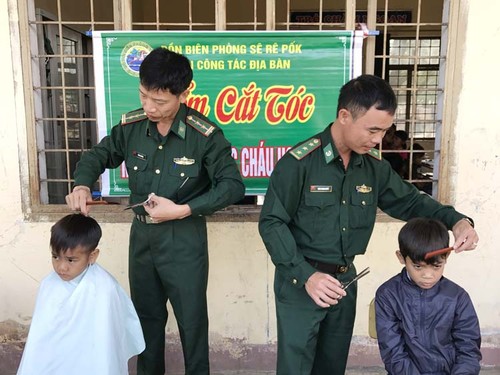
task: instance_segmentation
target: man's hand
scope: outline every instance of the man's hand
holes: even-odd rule
[[[461,219],[453,226],[452,231],[455,238],[455,242],[453,246],[454,249],[457,253],[466,250],[473,250],[476,248],[479,238],[477,233],[467,220]]]
[[[79,211],[86,216],[89,214],[90,208],[86,203],[92,200],[90,189],[87,186],[79,185],[74,187],[72,192],[65,197],[66,202],[70,209],[74,211]]]
[[[316,272],[312,275],[311,275],[305,284],[305,288],[310,297],[311,297],[318,306],[326,308],[338,303],[341,298],[347,294],[339,281],[329,274],[318,272]]]
[[[148,205],[143,206],[155,223],[159,223],[172,220],[181,219],[191,215],[191,210],[188,204],[178,205],[169,199],[152,194],[154,193],[150,194]]]

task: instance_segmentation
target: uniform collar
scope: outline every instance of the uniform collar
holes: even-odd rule
[[[187,115],[187,107],[185,104],[181,103],[180,107],[173,122],[169,131],[175,134],[181,139],[185,139],[186,131],[186,126],[185,119]],[[157,128],[156,123],[148,120],[148,126],[146,130],[146,135],[152,137],[160,137]]]
[[[186,126],[185,119],[187,115],[187,107],[185,104],[181,103],[180,107],[177,113],[173,123],[170,130],[180,138],[184,140],[185,139],[186,131]]]
[[[320,135],[321,142],[323,147],[323,155],[327,164],[331,163],[333,160],[338,159],[340,155],[336,147],[331,134],[331,127],[334,123],[330,123],[326,128]],[[362,156],[354,152],[351,152],[351,161],[349,161],[355,165],[361,165],[363,160]]]

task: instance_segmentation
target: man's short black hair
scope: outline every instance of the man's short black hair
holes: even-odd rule
[[[174,52],[165,48],[160,47],[153,50],[148,54],[141,64],[139,75],[141,85],[148,90],[155,91],[161,90],[168,91],[173,95],[177,96],[184,92],[189,86],[193,78],[193,72],[188,58],[183,55]]]
[[[426,260],[425,256],[428,252],[448,247],[449,245],[449,234],[447,229],[441,221],[430,218],[413,218],[406,223],[402,228],[399,233],[398,239],[400,252],[404,258],[409,257],[412,261],[417,262],[425,261],[428,265],[435,263],[447,255],[439,255]]]
[[[397,100],[394,91],[388,83],[379,77],[372,75],[361,75],[348,82],[341,88],[338,100],[337,117],[341,109],[345,109],[350,112],[354,120],[363,115],[373,106],[378,110],[387,111],[390,115],[394,115],[397,108]]]
[[[64,217],[58,221],[52,226],[51,231],[50,246],[52,250],[58,254],[63,253],[70,249],[74,249],[80,246],[82,248],[89,253],[96,249],[102,235],[102,231],[97,221],[90,217],[79,214],[71,214]]]

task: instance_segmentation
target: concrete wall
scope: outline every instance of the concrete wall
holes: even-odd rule
[[[500,238],[497,215],[500,210],[499,186],[500,182],[500,128],[498,116],[500,77],[496,71],[498,67],[500,30],[494,22],[487,22],[492,14],[500,14],[500,1],[459,1],[460,37],[456,61],[449,61],[451,72],[456,79],[448,91],[454,95],[446,99],[452,106],[452,115],[444,127],[453,127],[453,137],[446,139],[450,169],[449,198],[457,208],[475,219],[481,242],[476,251],[451,255],[445,274],[469,291],[478,312],[483,336],[484,365],[500,365],[500,296],[496,288],[500,283],[500,253],[497,248]],[[0,188],[0,373],[15,372],[29,323],[39,282],[51,270],[48,238],[51,221],[30,222],[25,220],[23,206],[27,201],[26,194],[28,177],[26,135],[23,102],[19,100],[22,87],[19,39],[16,33],[17,23],[13,0],[0,0],[0,49],[3,53],[0,84],[2,88],[0,138],[0,167],[3,179]],[[212,361],[213,369],[274,369],[276,333],[272,287],[273,268],[258,234],[256,222],[209,222],[210,267],[209,303]],[[368,338],[368,305],[378,285],[401,269],[393,252],[397,249],[397,234],[402,223],[383,217],[377,224],[366,255],[356,258],[356,267],[371,266],[371,274],[360,282],[357,317],[350,365],[380,364],[375,341]],[[127,247],[129,224],[103,223],[100,263],[116,276],[127,289]],[[174,370],[183,367],[175,322],[172,318],[168,325],[168,354]]]

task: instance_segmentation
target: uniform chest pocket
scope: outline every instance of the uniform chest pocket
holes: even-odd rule
[[[354,206],[370,206],[374,204],[374,196],[372,192],[368,193],[362,193],[354,192],[351,196],[351,204]]]
[[[305,194],[305,206],[316,207],[322,209],[328,206],[335,205],[336,203],[336,199],[335,195],[331,192],[319,193],[321,192],[310,192]]]
[[[319,193],[313,192],[307,192],[304,197],[304,205],[298,210],[300,210],[297,214],[305,225],[311,228],[315,233],[319,233],[331,227],[331,220],[338,208],[337,200],[335,194],[332,192]]]
[[[139,194],[149,194],[151,191],[150,187],[152,180],[152,171],[148,169],[148,161],[140,158],[132,157],[126,160],[126,165],[128,174],[128,178],[129,188],[132,193]]]
[[[198,176],[199,172],[198,163],[196,163],[189,165],[184,165],[173,163],[169,168],[169,175],[176,177],[180,179],[191,178],[195,178]]]
[[[375,201],[375,197],[373,192],[365,193],[354,192],[351,194],[350,205],[350,211],[349,220],[351,228],[366,228],[372,226],[375,220],[376,216],[376,212],[377,206]]]

